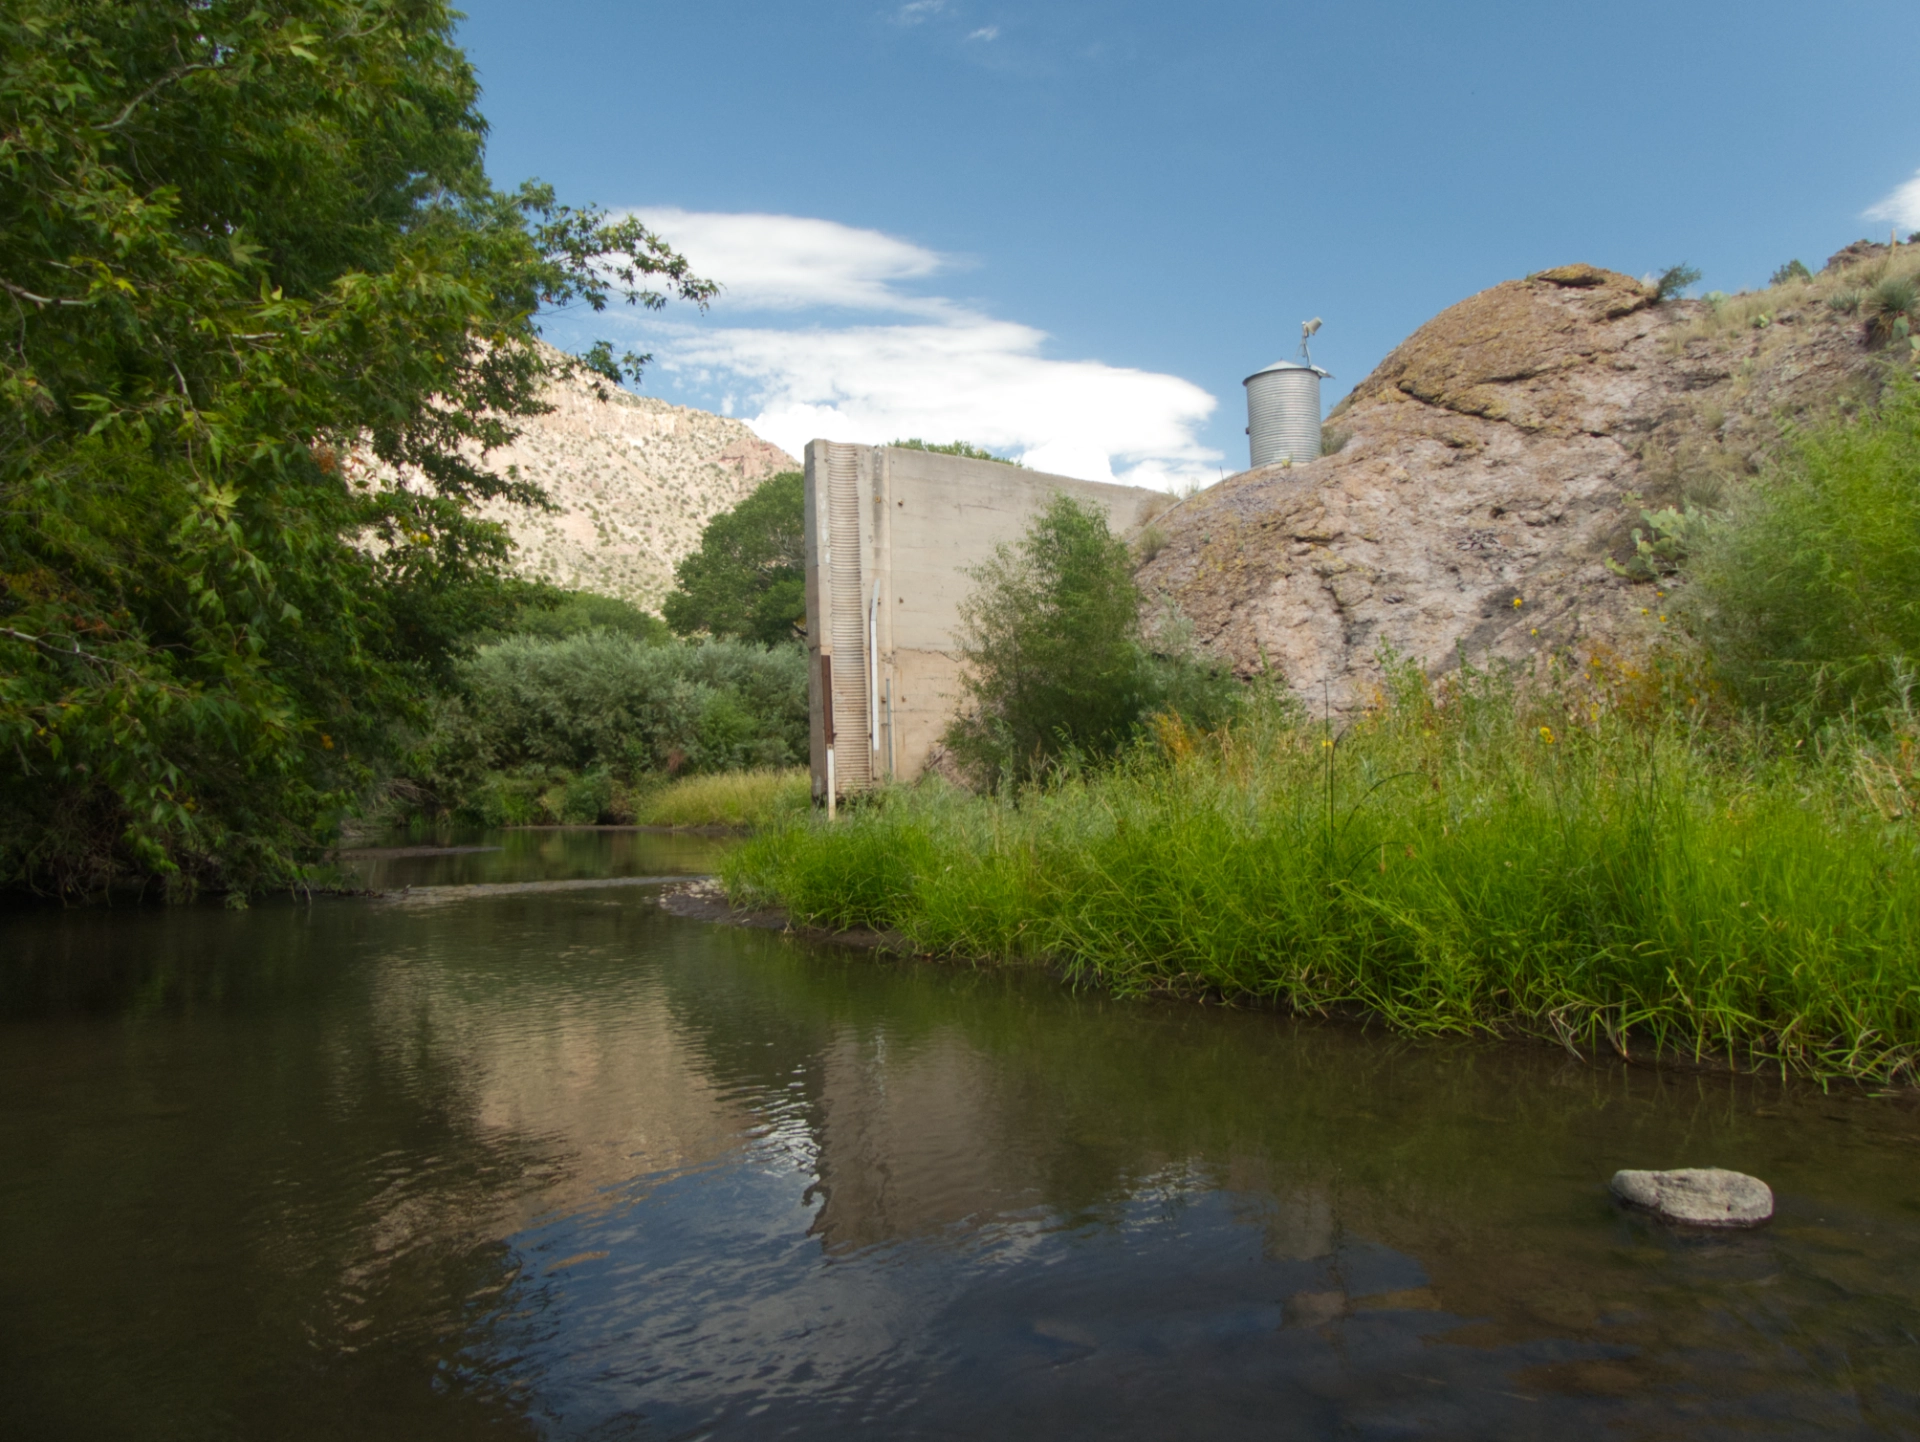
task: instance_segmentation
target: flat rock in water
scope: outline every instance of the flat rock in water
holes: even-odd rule
[[[1665,1171],[1620,1170],[1611,1180],[1611,1190],[1621,1201],[1650,1211],[1666,1220],[1692,1226],[1734,1228],[1762,1226],[1773,1214],[1773,1195],[1766,1183],[1754,1177],[1720,1168],[1696,1168]]]

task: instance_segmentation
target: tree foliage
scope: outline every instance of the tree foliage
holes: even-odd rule
[[[608,631],[657,645],[671,640],[668,629],[660,618],[624,600],[585,591],[569,590],[538,584],[529,586],[528,599],[494,631],[475,634],[480,643],[498,641],[510,636],[529,636],[560,640],[594,631]]]
[[[633,779],[649,773],[687,774],[791,765],[806,758],[808,717],[805,654],[797,647],[769,648],[734,640],[656,645],[631,635],[599,629],[557,639],[522,634],[485,647],[459,665],[458,692],[445,698],[412,782],[451,808],[470,803],[502,772],[539,775],[604,771]]]
[[[206,882],[242,890],[286,874],[350,793],[463,629],[520,604],[500,570],[509,541],[473,508],[486,499],[539,504],[537,489],[484,465],[515,417],[536,411],[545,364],[531,342],[541,306],[705,300],[714,290],[644,226],[564,206],[537,184],[504,195],[485,176],[475,76],[452,39],[453,13],[441,0],[13,0],[0,15],[0,394],[0,865],[0,881],[69,891],[153,876],[178,890]],[[345,458],[363,445],[407,479],[387,487],[354,479]]]
[[[1157,649],[1143,633],[1140,596],[1126,543],[1111,533],[1103,510],[1060,493],[1035,519],[1017,545],[999,545],[993,558],[970,573],[975,587],[960,609],[964,689],[971,706],[949,726],[944,740],[957,759],[996,786],[1035,778],[1064,758],[1097,759],[1119,751],[1150,712],[1175,712],[1205,727],[1220,723],[1237,703],[1237,685],[1223,669],[1191,654],[1184,627],[1162,625]]]
[[[804,475],[796,470],[773,475],[737,506],[712,518],[703,531],[700,548],[682,559],[676,569],[676,590],[667,597],[662,609],[668,625],[678,634],[748,639],[770,645],[805,638]]]
[[[1698,268],[1683,263],[1665,269],[1655,280],[1656,299],[1662,302],[1677,298],[1701,279],[1701,272]]]

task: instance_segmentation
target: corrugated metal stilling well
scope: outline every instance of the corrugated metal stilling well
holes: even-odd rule
[[[1302,463],[1320,456],[1321,430],[1320,381],[1330,374],[1314,365],[1281,360],[1253,374],[1243,382],[1247,391],[1251,467],[1258,467],[1285,460]]]

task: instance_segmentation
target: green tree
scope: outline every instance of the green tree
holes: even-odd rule
[[[1178,617],[1161,627],[1156,649],[1142,633],[1141,600],[1126,543],[1111,533],[1102,509],[1057,494],[1016,545],[999,545],[993,558],[970,573],[975,587],[960,609],[962,654],[968,668],[962,685],[972,705],[948,727],[944,742],[962,763],[996,786],[1032,779],[1066,756],[1096,760],[1113,754],[1133,736],[1142,718],[1155,710],[1175,710],[1207,727],[1221,722],[1238,700],[1237,686],[1219,666],[1193,655]]]
[[[805,638],[804,475],[798,471],[775,474],[733,509],[714,516],[705,527],[699,548],[681,560],[676,569],[676,589],[663,604],[664,618],[675,633],[747,639],[770,645]]]
[[[1708,646],[1719,674],[1743,702],[1815,721],[1846,710],[1871,714],[1900,699],[1920,674],[1920,415],[1920,386],[1897,375],[1877,408],[1853,420],[1837,420],[1809,429],[1711,526],[1694,559],[1688,605],[1695,630]]]
[[[484,500],[540,504],[537,488],[489,469],[481,457],[511,435],[511,418],[535,411],[546,367],[532,341],[541,307],[706,300],[714,290],[644,226],[560,205],[544,186],[499,193],[485,177],[476,85],[443,0],[11,0],[0,16],[0,395],[0,882],[67,891],[156,877],[175,891],[206,883],[240,891],[289,875],[362,781],[467,630],[511,612],[521,597],[501,576],[508,537],[474,510]],[[380,485],[354,462],[367,449],[405,478]]]
[[[1701,279],[1701,272],[1698,268],[1684,263],[1667,268],[1655,280],[1656,299],[1662,302],[1677,298]]]
[[[527,599],[500,624],[474,636],[478,642],[490,642],[517,635],[559,640],[595,631],[608,631],[656,645],[671,640],[668,629],[660,618],[624,600],[579,590],[565,590],[538,583],[527,585]]]

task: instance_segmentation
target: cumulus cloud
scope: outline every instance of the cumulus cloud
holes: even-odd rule
[[[1911,179],[1891,192],[1864,213],[1864,218],[1890,223],[1908,230],[1920,230],[1920,170]]]
[[[696,322],[608,312],[585,324],[632,328],[677,390],[737,401],[755,431],[797,456],[811,438],[880,443],[905,436],[940,441],[962,439],[1019,457],[1036,469],[1084,478],[1166,487],[1216,478],[1221,457],[1196,437],[1216,406],[1215,397],[1183,378],[1094,361],[1050,357],[1044,332],[911,287],[954,267],[947,257],[895,237],[814,218],[640,210],[638,214],[727,290],[710,321]],[[729,316],[756,311],[758,324],[727,324]],[[832,310],[867,312],[836,325]],[[787,324],[768,324],[770,313],[791,317]]]
[[[644,211],[643,220],[692,261],[698,273],[719,279],[724,285],[720,308],[795,310],[825,307],[936,313],[948,305],[938,298],[918,297],[900,288],[902,282],[922,279],[950,266],[944,256],[881,232],[810,218],[771,214],[691,212],[665,209]]]

